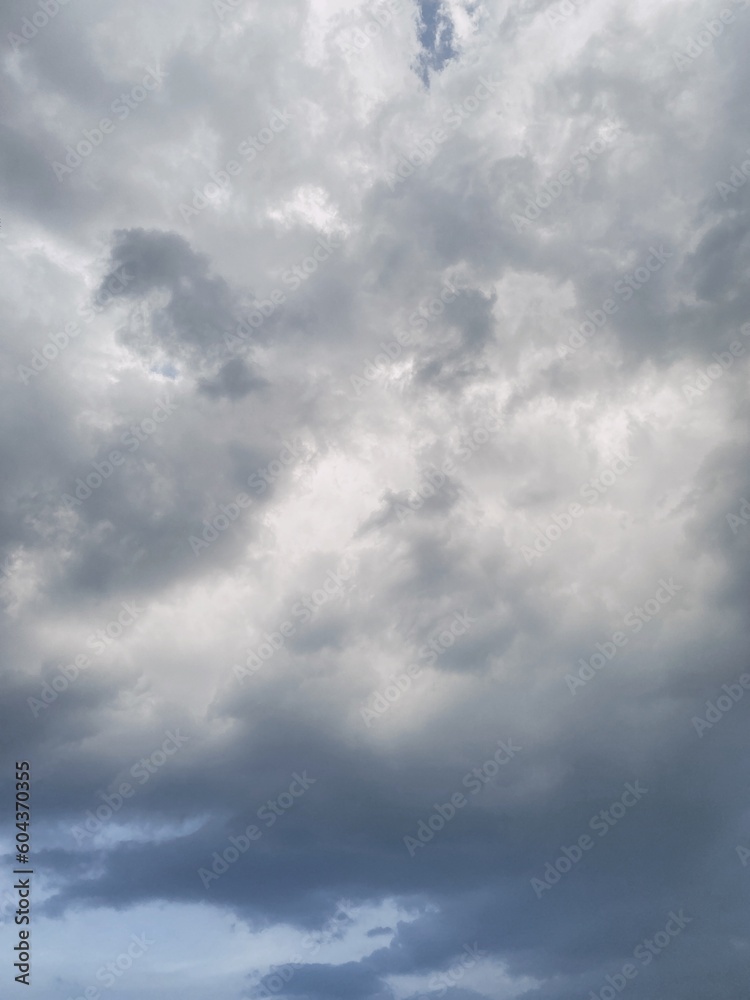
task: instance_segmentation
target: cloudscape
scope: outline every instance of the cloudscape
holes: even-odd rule
[[[750,965],[749,543],[750,175],[750,2],[742,0],[144,0],[19,0],[0,11],[3,493],[0,515],[2,995],[75,1000],[747,1000]]]

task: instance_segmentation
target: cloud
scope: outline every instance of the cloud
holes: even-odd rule
[[[0,508],[0,741],[8,761],[31,761],[37,927],[34,979],[40,998],[80,994],[137,933],[157,942],[118,982],[124,997],[266,996],[371,1000],[561,1000],[599,994],[633,962],[627,996],[737,999],[744,981],[747,909],[737,846],[748,841],[744,696],[707,729],[696,726],[746,671],[749,530],[738,517],[749,496],[747,415],[747,185],[731,173],[747,158],[747,13],[741,4],[686,66],[673,58],[717,16],[698,2],[637,9],[614,3],[523,3],[283,4],[61,5],[45,24],[36,1],[0,13],[3,40],[30,21],[23,44],[7,42],[0,77],[7,107],[2,176],[3,502]],[[152,65],[164,81],[61,183],[52,166]],[[70,833],[178,728],[191,742],[81,843]],[[524,749],[473,793],[465,780],[491,760],[500,740]],[[649,794],[619,817],[623,789],[639,781]],[[68,952],[86,919],[87,947],[71,971]],[[116,626],[125,603],[144,609],[126,630]],[[663,929],[681,910],[692,917],[678,936]],[[289,788],[306,771],[316,782],[298,799]],[[198,872],[225,863],[230,873],[206,884]],[[200,213],[180,212],[213,182]],[[6,821],[2,850],[8,864],[15,826]],[[678,585],[652,614],[663,579]],[[649,961],[635,957],[644,940],[656,942]],[[566,677],[596,673],[573,691]],[[618,630],[628,641],[605,656]],[[404,847],[426,824],[420,848]]]

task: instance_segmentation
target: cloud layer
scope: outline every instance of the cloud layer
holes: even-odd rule
[[[748,823],[747,684],[750,500],[748,412],[750,153],[747,3],[433,2],[142,3],[23,2],[1,12],[3,102],[0,240],[5,386],[0,546],[3,650],[0,733],[10,798],[14,760],[32,762],[35,991],[42,1000],[116,988],[122,998],[277,997],[309,1000],[574,1000],[598,997],[740,1000],[746,996]],[[10,873],[14,825],[4,825],[3,854]],[[6,899],[3,930],[15,933]]]

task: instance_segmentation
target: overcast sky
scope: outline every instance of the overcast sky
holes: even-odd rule
[[[14,761],[32,763],[32,996],[41,1000],[441,1000],[746,1000],[750,957],[750,768],[748,722],[750,235],[750,3],[727,0],[380,0],[215,0],[20,0],[1,9],[0,270],[4,385],[0,522],[3,983],[13,983]]]

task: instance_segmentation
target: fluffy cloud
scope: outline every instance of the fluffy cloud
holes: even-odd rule
[[[32,761],[35,936],[34,981],[39,997],[82,996],[138,934],[155,942],[115,979],[125,997],[239,996],[355,1000],[557,1000],[610,995],[624,976],[628,997],[740,1000],[748,945],[742,845],[749,846],[745,743],[748,564],[748,237],[747,5],[507,2],[250,3],[24,3],[3,11],[2,276],[5,483],[0,523],[3,670],[0,718],[8,784],[15,759]],[[499,743],[522,748],[509,766],[491,767]],[[5,824],[6,870],[15,828]]]

